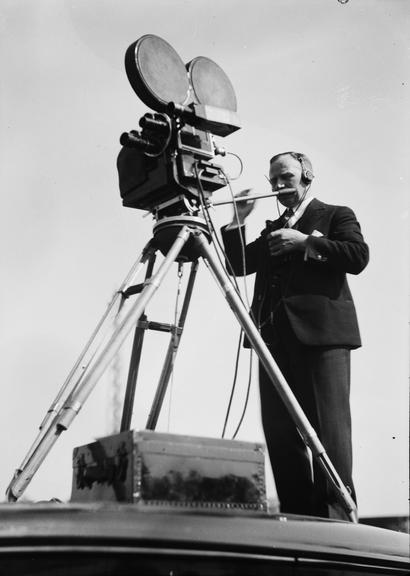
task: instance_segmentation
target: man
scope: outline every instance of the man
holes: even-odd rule
[[[325,204],[309,195],[313,174],[311,162],[303,153],[286,152],[274,156],[270,162],[269,179],[274,193],[292,189],[291,193],[278,194],[278,200],[287,210],[275,222],[267,221],[264,229],[255,241],[246,245],[244,222],[254,206],[252,201],[238,203],[235,218],[222,232],[227,258],[236,275],[256,273],[252,315],[270,351],[318,436],[343,482],[356,501],[352,477],[351,423],[349,397],[350,387],[350,350],[359,347],[361,343],[355,309],[345,273],[359,274],[368,263],[369,253],[354,213],[350,208]],[[338,508],[325,476],[315,461],[312,466],[307,449],[293,421],[261,364],[259,374],[262,423],[282,512],[331,517],[345,517]],[[246,271],[242,252],[245,244]]]

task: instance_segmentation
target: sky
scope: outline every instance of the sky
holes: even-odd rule
[[[120,133],[138,128],[138,120],[148,109],[133,92],[125,75],[124,56],[127,46],[145,34],[156,34],[171,44],[186,63],[198,55],[213,59],[229,75],[237,97],[242,129],[218,142],[243,161],[243,174],[232,183],[235,193],[250,187],[256,193],[268,192],[265,176],[270,156],[285,149],[304,152],[312,159],[315,175],[311,193],[325,202],[350,206],[356,214],[371,252],[370,265],[358,276],[349,278],[359,317],[363,346],[352,354],[352,401],[354,474],[361,516],[408,514],[409,251],[408,218],[409,3],[404,0],[197,0],[0,0],[0,151],[2,276],[0,306],[1,401],[0,406],[0,500],[36,435],[40,423],[116,290],[152,235],[153,220],[142,211],[122,207],[116,165]],[[157,431],[220,438],[233,378],[239,327],[207,268],[201,264],[169,392],[158,422]],[[73,423],[50,452],[23,496],[33,500],[70,498],[73,448],[118,431],[131,344],[130,338]],[[144,429],[169,339],[163,334],[147,334],[131,424],[134,430]],[[176,264],[147,309],[148,319],[171,323],[176,307],[177,271]],[[238,439],[262,443],[256,372],[254,368],[249,404]],[[248,377],[249,353],[244,351],[226,437],[232,436],[242,412]],[[274,199],[261,200],[249,218],[248,238],[256,237],[267,219],[277,215]],[[231,207],[222,205],[211,210],[216,229],[231,219]],[[230,175],[238,176],[239,162],[232,155],[220,161]],[[268,494],[274,498],[274,481],[267,465]],[[227,189],[214,193],[215,201],[230,198]]]

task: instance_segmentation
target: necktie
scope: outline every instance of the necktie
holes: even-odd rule
[[[288,226],[288,223],[291,218],[294,214],[293,209],[291,208],[287,208],[283,214],[282,216],[283,218],[283,226]]]

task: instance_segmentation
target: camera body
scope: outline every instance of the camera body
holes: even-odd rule
[[[236,108],[236,98],[229,80],[219,66],[207,58],[197,57],[185,66],[173,49],[163,40],[155,36],[149,35],[143,37],[128,48],[125,60],[127,75],[134,90],[141,99],[157,112],[145,114],[139,121],[140,131],[133,130],[122,134],[120,141],[122,147],[117,160],[120,192],[124,206],[153,212],[156,217],[197,212],[202,202],[208,199],[214,191],[226,185],[226,181],[222,168],[213,162],[215,155],[225,155],[224,150],[215,146],[213,134],[224,137],[240,128]]]

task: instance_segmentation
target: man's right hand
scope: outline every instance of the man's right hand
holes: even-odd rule
[[[228,228],[233,228],[243,224],[249,214],[253,211],[255,204],[255,200],[250,200],[246,201],[245,200],[235,203],[236,210],[234,210],[232,222],[229,224]],[[248,195],[251,191],[251,189],[246,189],[235,195],[235,198],[241,198]]]

